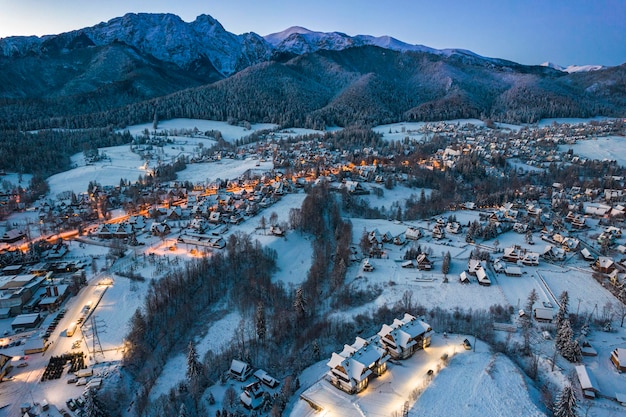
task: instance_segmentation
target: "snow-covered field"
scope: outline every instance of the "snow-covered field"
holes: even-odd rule
[[[560,151],[565,151],[569,149],[573,150],[574,154],[583,158],[599,160],[616,160],[619,165],[626,166],[626,138],[619,136],[610,136],[608,137],[600,137],[596,139],[590,140],[579,141],[575,144],[571,145],[563,145],[559,146]]]

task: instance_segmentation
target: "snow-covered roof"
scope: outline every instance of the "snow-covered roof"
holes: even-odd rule
[[[587,369],[585,365],[577,365],[575,367],[579,382],[583,390],[589,390],[598,391],[598,385],[592,373]]]

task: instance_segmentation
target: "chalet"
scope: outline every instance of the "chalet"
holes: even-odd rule
[[[552,322],[554,318],[554,314],[552,309],[550,308],[538,308],[540,307],[533,309],[535,321],[536,320],[540,322],[550,323]]]
[[[439,225],[435,225],[432,232],[432,237],[435,239],[439,240],[444,238],[445,236],[445,230],[443,226]]]
[[[583,248],[580,252],[580,254],[584,260],[594,262],[596,261],[596,259],[590,252],[587,248]]]
[[[408,227],[405,233],[405,235],[406,239],[415,240],[421,239],[422,235],[421,230],[417,228],[409,227]]]
[[[327,374],[327,378],[333,385],[342,390],[351,394],[358,393],[367,387],[370,377],[379,376],[386,372],[389,356],[386,350],[374,343],[377,337],[372,338],[370,341],[357,337],[353,345],[344,345],[343,351],[339,354],[333,353],[330,360],[326,365],[330,368]]]
[[[491,281],[487,274],[485,269],[481,267],[476,272],[476,276],[478,280],[478,283],[483,286],[489,286],[491,285]]]
[[[587,369],[585,365],[576,365],[575,368],[579,383],[580,383],[584,398],[594,399],[599,392],[598,385],[592,373]]]
[[[233,378],[244,383],[252,373],[252,369],[248,363],[234,359],[233,358],[229,371],[229,375]]]
[[[594,266],[594,268],[599,272],[609,274],[614,270],[616,269],[616,267],[615,263],[611,258],[605,257],[600,257],[595,261]]]
[[[260,381],[256,381],[250,384],[249,384],[244,387],[244,391],[240,395],[240,400],[243,405],[248,409],[257,409],[263,405],[264,401],[264,397],[265,391],[264,391]]]
[[[538,266],[539,264],[539,254],[534,252],[526,252],[522,257],[520,260],[521,263],[527,266]]]
[[[523,234],[528,230],[528,226],[526,223],[522,223],[516,222],[513,227],[513,230],[518,233]]]
[[[396,245],[401,246],[405,244],[406,243],[406,239],[405,234],[401,234],[395,237],[394,236],[393,243]]]
[[[508,247],[504,249],[504,253],[503,254],[502,259],[508,262],[516,263],[520,258],[518,250],[518,247]]]
[[[611,361],[615,367],[619,372],[625,372],[626,370],[626,349],[624,348],[616,348],[611,354]]]
[[[476,276],[477,270],[483,268],[483,266],[480,260],[470,258],[468,262],[468,273],[473,276]]]
[[[561,248],[556,247],[552,245],[546,245],[546,246],[542,254],[543,258],[548,260],[555,261],[563,261],[565,258],[565,251]]]
[[[330,369],[327,376],[331,384],[344,391],[350,394],[355,394],[364,390],[368,385],[370,376],[372,372],[366,365],[350,357],[346,358],[338,354],[333,352],[330,361],[326,364]]]
[[[417,264],[417,268],[421,270],[431,270],[434,264],[430,261],[425,253],[422,253],[417,256],[416,262]]]
[[[461,232],[461,225],[457,222],[451,222],[447,224],[446,227],[445,231],[449,233],[456,234],[462,233]]]
[[[384,324],[378,334],[380,337],[380,341],[390,354],[392,358],[399,359],[405,359],[413,355],[414,352],[429,346],[432,334],[432,329],[428,324],[421,320],[414,317],[406,312],[402,319],[395,319],[391,325]]]

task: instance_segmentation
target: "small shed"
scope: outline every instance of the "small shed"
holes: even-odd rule
[[[583,397],[590,399],[594,399],[599,392],[597,383],[592,373],[587,369],[585,365],[576,365],[575,368],[577,376],[583,392]]]
[[[469,278],[466,272],[464,270],[460,275],[460,282],[465,284],[469,284],[470,282]]]

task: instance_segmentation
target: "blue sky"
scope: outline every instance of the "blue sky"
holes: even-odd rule
[[[165,12],[177,14],[185,21],[193,21],[198,14],[209,14],[222,23],[226,30],[234,33],[255,32],[261,35],[277,32],[296,25],[319,31],[339,31],[349,34],[389,35],[408,43],[421,44],[435,48],[457,48],[468,49],[481,55],[502,58],[525,64],[538,64],[549,61],[562,65],[579,64],[619,65],[626,62],[626,0],[390,0],[386,1],[350,0],[311,0],[302,2],[270,0],[180,0],[176,1],[152,0],[109,0],[98,2],[79,0],[0,0],[0,37],[19,35],[41,35],[59,33],[94,25],[129,12]]]

